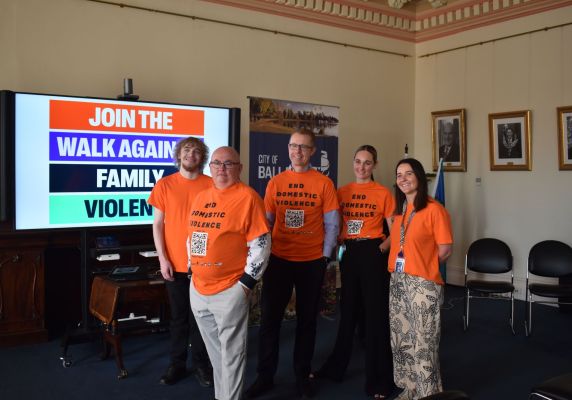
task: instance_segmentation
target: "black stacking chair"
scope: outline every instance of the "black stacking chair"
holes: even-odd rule
[[[469,327],[470,304],[471,299],[480,299],[506,300],[510,301],[510,315],[509,324],[514,335],[514,285],[513,260],[511,251],[507,244],[498,239],[492,238],[483,238],[475,241],[471,244],[466,254],[465,269],[465,307],[463,319],[465,331]],[[505,275],[505,279],[483,279],[495,275],[496,278],[501,276],[501,274]],[[500,295],[506,293],[509,294],[508,298]],[[507,277],[510,272],[510,281]],[[477,277],[477,273],[482,275]]]
[[[553,240],[547,240],[536,244],[530,249],[528,260],[528,267],[526,279],[525,312],[525,332],[528,337],[532,331],[532,303],[547,304],[572,304],[572,302],[566,301],[562,301],[562,298],[572,298],[572,284],[556,283],[540,283],[530,282],[530,275],[551,278],[560,278],[572,275],[572,248],[568,245],[562,242]],[[554,299],[556,300],[534,300],[534,296]]]

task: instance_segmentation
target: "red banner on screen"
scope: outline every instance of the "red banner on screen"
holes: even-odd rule
[[[161,107],[153,107],[106,103],[53,100],[50,103],[50,129],[101,131],[128,132],[161,134],[204,135],[204,111]]]

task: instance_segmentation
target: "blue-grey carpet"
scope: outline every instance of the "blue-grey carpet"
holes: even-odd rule
[[[442,314],[441,364],[444,388],[464,391],[474,400],[527,399],[531,386],[550,377],[572,371],[572,315],[563,313],[555,308],[537,305],[534,312],[535,322],[533,337],[525,338],[523,326],[524,302],[517,302],[515,319],[516,335],[512,335],[508,325],[508,302],[482,300],[472,302],[471,325],[466,333],[462,327],[462,288],[446,286],[446,300]],[[103,362],[99,358],[100,344],[91,342],[70,346],[69,352],[73,358],[73,366],[64,369],[60,360],[59,339],[42,344],[0,349],[0,399],[7,400],[18,399],[99,400],[103,399],[140,400],[180,399],[191,400],[213,399],[213,390],[200,387],[192,376],[173,386],[163,387],[157,383],[168,364],[168,333],[124,338],[124,361],[130,375],[121,381],[116,378],[117,372],[113,356]],[[353,358],[343,383],[320,382],[317,399],[367,399],[363,389],[363,349],[356,344]],[[295,398],[294,379],[291,360],[295,322],[285,322],[282,329],[280,366],[275,381],[275,389],[260,400]],[[319,367],[332,348],[337,328],[337,320],[320,317],[314,363],[314,367]],[[256,346],[258,327],[251,327],[249,334],[249,347],[246,378],[246,386],[254,380],[256,364]]]

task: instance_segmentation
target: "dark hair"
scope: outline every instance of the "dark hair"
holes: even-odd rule
[[[315,147],[315,142],[316,136],[312,130],[306,128],[302,128],[294,131],[291,135],[296,134],[304,135],[310,137],[311,141],[312,147]]]
[[[181,150],[188,144],[198,149],[200,153],[201,157],[200,170],[202,171],[208,159],[209,150],[206,144],[201,140],[197,138],[193,137],[187,137],[187,138],[180,140],[176,145],[173,151],[173,159],[175,164],[179,169],[181,164],[180,155]]]
[[[371,154],[373,159],[374,165],[377,164],[377,151],[374,146],[369,145],[365,144],[367,145],[362,145],[357,148],[354,154],[354,159],[358,152],[362,151],[366,151],[370,153]],[[374,178],[373,173],[372,172],[371,179],[373,182]]]
[[[413,158],[405,158],[398,162],[395,169],[395,173],[397,174],[397,168],[403,164],[409,164],[411,167],[418,181],[418,187],[414,202],[414,207],[416,211],[419,211],[426,207],[429,200],[428,191],[428,183],[425,171],[421,163],[417,160]],[[396,184],[395,187],[395,194],[396,204],[395,215],[401,215],[403,204],[406,200],[406,196]]]

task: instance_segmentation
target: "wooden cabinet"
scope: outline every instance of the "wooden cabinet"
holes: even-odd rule
[[[45,327],[45,285],[43,248],[30,247],[32,248],[14,248],[6,249],[0,248],[0,346],[8,346],[12,345],[38,342],[47,340],[47,331]]]
[[[80,322],[87,328],[87,305],[91,283],[94,276],[107,274],[113,266],[120,264],[158,266],[157,257],[143,257],[140,252],[154,250],[151,226],[133,227],[122,227],[115,229],[80,231],[68,230],[29,232],[13,232],[7,224],[0,223],[0,347],[21,344],[37,343],[48,339],[48,326],[51,334],[59,333],[69,324],[75,326]],[[115,235],[121,245],[116,248],[97,249],[95,238],[102,235]],[[118,260],[98,261],[97,256],[114,252],[121,256]]]

